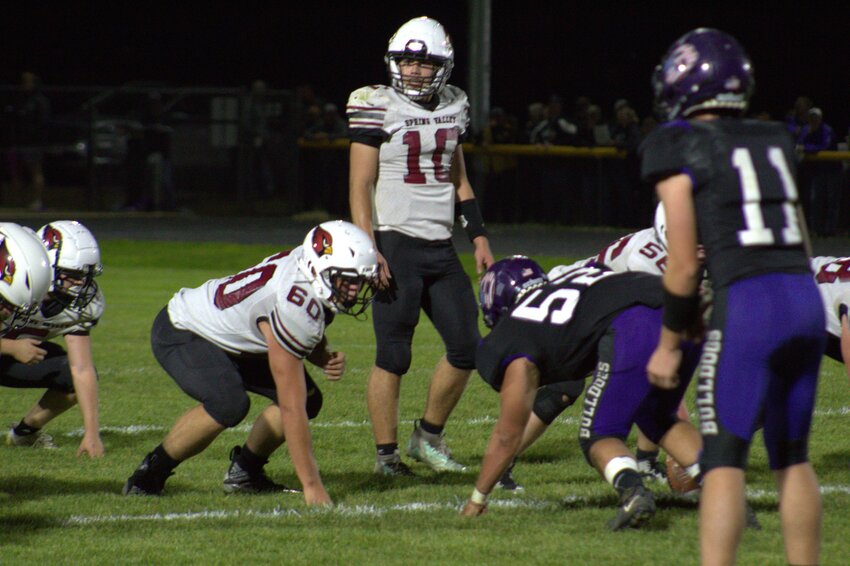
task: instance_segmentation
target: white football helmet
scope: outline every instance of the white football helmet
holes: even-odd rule
[[[661,244],[666,251],[667,247],[666,222],[666,216],[662,201],[659,202],[656,208],[654,219],[654,224],[655,238],[659,244]]]
[[[46,246],[53,272],[50,293],[67,308],[78,310],[85,308],[97,295],[97,285],[94,278],[102,272],[101,256],[98,244],[91,232],[79,222],[68,220],[58,220],[39,228],[38,235]],[[76,279],[81,282],[66,288],[65,279]]]
[[[313,290],[327,307],[334,311],[356,316],[364,312],[372,301],[377,286],[378,270],[377,253],[373,243],[367,234],[353,223],[339,220],[322,223],[309,231],[303,242],[302,255],[298,262],[299,268],[311,283]]]
[[[0,317],[0,336],[15,328],[25,325],[29,318],[38,308],[50,285],[52,277],[52,271],[46,249],[33,230],[13,223],[0,223],[0,309],[2,313]]]
[[[387,65],[392,88],[413,100],[426,100],[443,89],[449,79],[454,63],[454,52],[450,39],[443,26],[436,20],[423,16],[411,20],[402,25],[390,39],[385,59]],[[434,76],[420,85],[414,85],[403,79],[398,63],[401,59],[411,59],[429,62],[435,66]]]

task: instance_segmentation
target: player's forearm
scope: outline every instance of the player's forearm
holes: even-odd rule
[[[507,426],[497,423],[488,443],[480,473],[475,486],[481,493],[489,494],[516,454],[522,439],[523,427]]]
[[[372,203],[371,186],[364,181],[357,182],[352,180],[350,187],[350,193],[349,197],[352,222],[371,236],[373,231],[372,222]]]
[[[287,447],[294,467],[299,480],[304,487],[313,486],[321,486],[322,483],[317,464],[312,451],[312,442],[307,415],[304,408],[286,407],[281,405],[281,415]]]
[[[83,419],[84,430],[86,434],[99,434],[99,411],[98,388],[97,376],[93,368],[77,369],[72,368],[72,378],[75,390],[77,400]]]

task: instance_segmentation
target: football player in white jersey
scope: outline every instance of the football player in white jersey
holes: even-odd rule
[[[827,342],[825,354],[832,359],[844,363],[849,378],[850,376],[850,344],[850,315],[848,311],[850,307],[850,257],[819,256],[811,258],[810,262],[824,306],[826,320]]]
[[[11,446],[25,446],[45,448],[57,448],[51,436],[40,431],[46,424],[78,403],[83,417],[84,433],[76,454],[95,458],[103,455],[104,447],[99,434],[98,403],[98,378],[92,355],[90,332],[102,316],[105,305],[104,298],[94,278],[102,272],[99,246],[89,230],[77,221],[61,220],[44,225],[37,233],[46,249],[51,269],[49,289],[25,324],[8,332],[0,344],[0,385],[19,388],[47,388],[46,392],[21,420],[6,432],[6,443]],[[57,344],[48,340],[63,337],[67,351]]]
[[[311,229],[300,247],[268,257],[258,264],[232,276],[211,280],[196,288],[179,290],[157,317],[150,332],[154,356],[185,393],[201,403],[182,415],[161,443],[145,458],[123,487],[124,495],[159,495],[177,464],[203,451],[224,429],[238,425],[249,412],[249,391],[274,401],[258,416],[244,445],[231,450],[231,463],[223,482],[226,493],[295,491],[273,482],[263,471],[270,454],[285,441],[307,505],[328,505],[333,503],[323,485],[313,453],[308,421],[317,415],[322,405],[322,394],[304,367],[304,358],[322,369],[330,381],[342,378],[346,355],[330,348],[325,333],[336,312],[358,316],[370,306],[377,280],[378,268],[376,252],[369,236],[348,221],[329,221]]]
[[[36,234],[29,228],[10,222],[2,222],[0,226],[0,337],[4,336],[25,324],[38,307],[52,280],[52,270],[46,249]]]
[[[442,24],[430,18],[422,17],[405,22],[390,39],[385,59],[392,84],[367,86],[352,91],[347,104],[350,140],[350,205],[353,222],[374,238],[379,254],[381,288],[372,313],[377,345],[376,360],[367,384],[367,401],[377,453],[375,472],[384,475],[412,475],[411,470],[401,460],[398,448],[398,406],[401,378],[410,370],[412,337],[422,309],[430,318],[446,344],[446,356],[440,360],[432,376],[425,408],[407,444],[407,455],[439,471],[461,471],[466,468],[452,458],[443,437],[444,426],[462,394],[472,370],[479,333],[477,304],[470,281],[463,269],[451,241],[456,210],[473,246],[478,273],[494,263],[486,231],[466,170],[461,141],[469,122],[467,95],[459,88],[447,84],[454,62],[453,46]]]

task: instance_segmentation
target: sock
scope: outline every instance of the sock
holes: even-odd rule
[[[268,457],[263,457],[252,452],[245,443],[241,448],[236,460],[242,468],[250,473],[255,473],[261,471],[264,466],[268,461]]]
[[[384,458],[393,456],[397,452],[398,448],[398,443],[389,443],[387,444],[377,444],[376,447],[377,453],[379,457],[384,457]]]
[[[20,436],[26,436],[34,434],[38,432],[41,428],[36,428],[25,424],[23,419],[18,425],[14,427],[13,431],[15,435]]]
[[[151,473],[168,475],[172,470],[178,466],[180,462],[168,455],[161,443],[151,452],[151,456],[149,460],[150,464],[149,469]]]
[[[427,421],[424,418],[419,420],[419,427],[422,431],[431,435],[438,436],[442,433],[444,429],[444,425],[435,425]]]
[[[659,450],[649,451],[645,451],[638,448],[636,452],[636,457],[638,462],[645,460],[653,463],[656,462],[659,454]]]
[[[624,469],[617,474],[618,475],[614,478],[613,485],[620,496],[627,489],[641,485],[643,485],[640,474],[636,471],[631,469]]]

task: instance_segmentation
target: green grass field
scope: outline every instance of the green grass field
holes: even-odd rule
[[[93,333],[94,352],[100,377],[102,435],[108,454],[102,459],[75,458],[82,422],[76,407],[47,427],[62,448],[54,452],[0,446],[0,527],[0,563],[5,564],[369,564],[698,564],[697,504],[657,488],[659,512],[644,530],[612,533],[604,528],[617,503],[613,490],[585,463],[577,444],[577,407],[570,408],[516,466],[515,476],[527,488],[521,494],[495,493],[489,514],[473,520],[460,518],[457,511],[471,491],[498,409],[498,396],[475,374],[447,429],[447,438],[456,458],[470,467],[466,474],[435,474],[414,463],[417,478],[383,479],[373,475],[374,452],[365,404],[365,381],[375,351],[371,323],[339,315],[328,333],[332,346],[348,353],[347,375],[338,383],[326,382],[318,370],[311,371],[324,392],[325,406],[312,426],[315,451],[325,484],[337,505],[331,509],[307,509],[299,495],[227,496],[220,489],[231,447],[244,441],[250,422],[267,401],[255,396],[250,414],[239,428],[227,431],[201,455],[180,465],[161,498],[122,497],[121,486],[147,452],[157,445],[178,416],[193,404],[158,366],[149,349],[149,327],[155,315],[177,289],[241,270],[276,250],[268,246],[101,241],[106,270],[100,279],[108,304],[105,316]],[[810,453],[821,482],[824,506],[822,564],[847,564],[850,535],[850,446],[847,441],[848,385],[843,367],[824,360]],[[745,533],[739,555],[740,565],[785,564],[773,480],[759,439],[752,452],[747,489],[765,530]],[[429,375],[443,349],[437,335],[426,320],[417,329],[412,370],[402,388],[400,441],[404,442],[423,407]],[[4,426],[20,419],[41,391],[0,389],[0,413]],[[284,448],[267,465],[268,474],[281,483],[298,484]],[[576,258],[538,258],[545,267]]]

